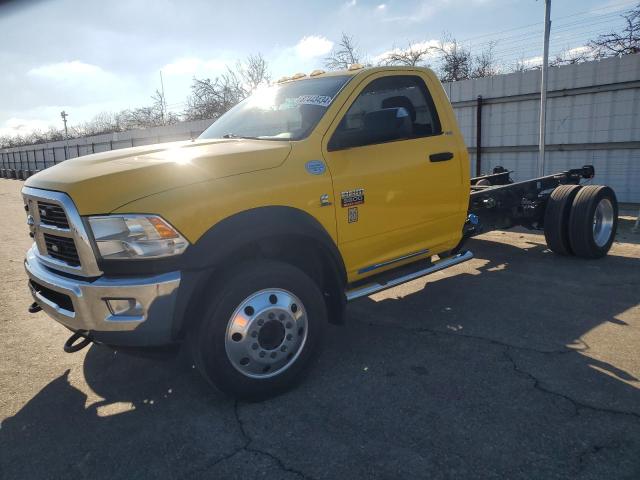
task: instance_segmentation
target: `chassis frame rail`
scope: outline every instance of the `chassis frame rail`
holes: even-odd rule
[[[472,178],[469,206],[469,220],[465,226],[465,238],[485,232],[498,229],[504,229],[519,226],[538,230],[544,228],[544,215],[549,195],[557,186],[567,184],[579,184],[582,179],[592,179],[596,173],[593,165],[586,165],[582,167],[515,183],[510,177],[511,172],[497,166],[492,174]]]

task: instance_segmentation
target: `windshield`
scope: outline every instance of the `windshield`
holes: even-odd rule
[[[206,130],[200,135],[200,139],[225,138],[252,138],[272,140],[298,140],[307,136],[318,123],[341,88],[348,80],[350,76],[333,76],[308,79],[288,83],[259,88],[249,97],[241,102],[219,118]]]

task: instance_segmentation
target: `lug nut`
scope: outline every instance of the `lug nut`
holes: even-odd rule
[[[270,358],[276,358],[277,354],[276,352],[272,352],[270,356],[272,357]]]
[[[266,353],[263,351],[262,350],[259,354],[259,355],[262,359],[264,357]]]

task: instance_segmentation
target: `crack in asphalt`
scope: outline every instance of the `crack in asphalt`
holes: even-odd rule
[[[192,472],[192,474],[208,470],[232,458],[243,451],[265,456],[272,460],[281,470],[296,475],[305,480],[314,480],[312,477],[299,470],[286,466],[283,460],[277,456],[267,451],[250,446],[254,441],[245,429],[244,423],[240,417],[239,408],[241,408],[237,399],[234,403],[234,417],[243,441],[242,445],[231,452],[217,459],[211,463],[205,465]]]
[[[583,339],[577,339],[583,345],[578,348],[567,348],[547,350],[507,343],[499,340],[476,335],[455,333],[451,331],[447,331],[422,327],[414,328],[397,325],[387,325],[370,322],[365,322],[357,319],[355,320],[373,327],[400,329],[399,330],[417,333],[428,333],[436,336],[439,335],[454,337],[459,337],[478,340],[493,344],[493,345],[542,354],[563,354],[588,351],[590,347]]]
[[[570,396],[550,389],[542,385],[541,380],[531,373],[518,366],[516,361],[509,352],[510,348],[508,346],[504,351],[504,355],[512,364],[514,371],[525,377],[530,379],[533,383],[533,388],[543,392],[563,399],[571,403],[577,416],[582,409],[603,413],[630,416],[640,420],[640,414],[630,411],[601,407],[585,403]]]
[[[618,441],[614,441],[607,444],[597,444],[591,445],[582,451],[578,456],[578,460],[577,471],[576,473],[580,473],[584,471],[586,467],[586,462],[588,458],[593,455],[596,455],[602,451],[607,449],[616,450],[622,447]]]
[[[416,328],[410,328],[398,326],[376,324],[371,322],[365,322],[371,326],[375,326],[383,328],[391,328],[414,332],[424,333],[428,333],[436,336],[441,335],[482,341],[504,348],[503,354],[512,365],[515,372],[531,380],[534,388],[544,393],[561,398],[569,402],[573,406],[576,416],[583,409],[602,413],[631,416],[636,419],[640,420],[640,414],[631,411],[621,410],[597,406],[588,404],[562,393],[550,389],[542,385],[541,380],[531,373],[518,366],[516,360],[510,355],[510,349],[519,350],[544,354],[564,354],[588,351],[590,347],[583,339],[578,340],[585,346],[582,348],[567,348],[555,350],[545,350],[515,345],[490,338],[474,335],[460,334],[422,327]],[[361,320],[355,320],[363,323]]]
[[[234,404],[234,412],[235,418],[240,430],[241,434],[245,441],[245,444],[241,450],[242,450],[267,456],[277,464],[281,470],[294,474],[304,479],[309,479],[313,480],[313,477],[307,475],[302,471],[286,466],[283,460],[277,456],[267,451],[250,446],[253,440],[246,430],[243,422],[240,416],[239,409],[240,405],[237,399]]]

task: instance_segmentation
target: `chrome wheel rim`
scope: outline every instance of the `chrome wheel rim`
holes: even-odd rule
[[[296,361],[303,349],[306,342],[308,331],[307,313],[300,299],[287,290],[274,288],[259,291],[244,299],[233,313],[228,322],[225,338],[225,348],[227,356],[234,368],[247,377],[256,378],[269,378],[282,373]]]
[[[593,234],[594,240],[597,246],[602,247],[609,241],[613,230],[614,218],[614,211],[613,206],[610,200],[605,198],[605,199],[600,200],[596,208],[593,219]]]

